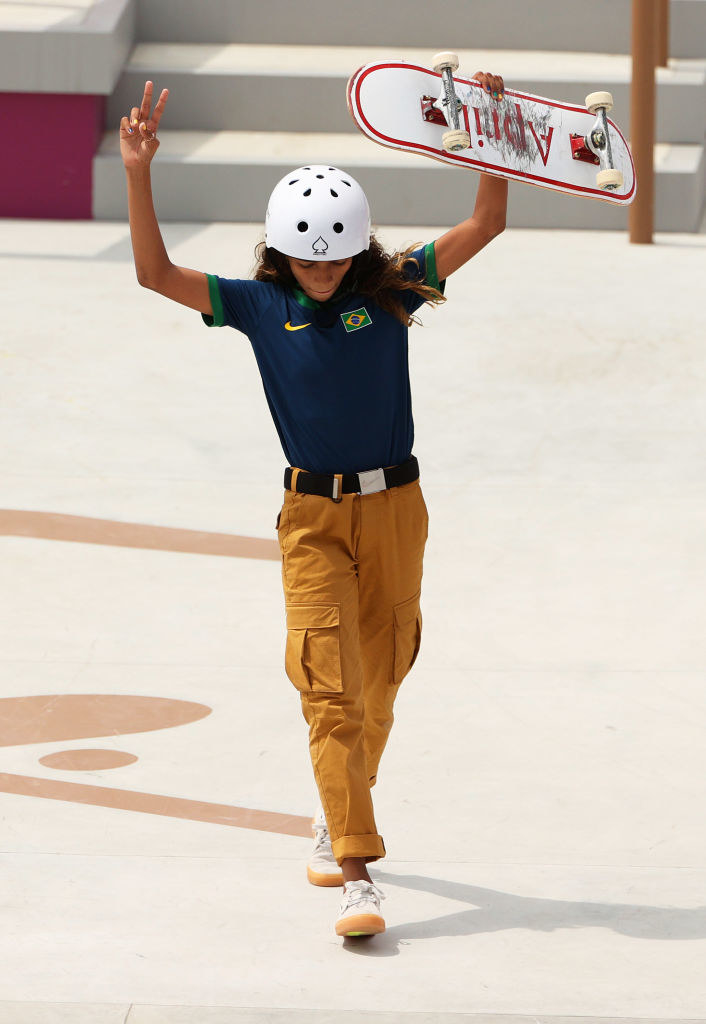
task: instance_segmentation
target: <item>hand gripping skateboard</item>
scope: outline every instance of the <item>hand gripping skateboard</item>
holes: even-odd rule
[[[348,83],[348,108],[358,128],[373,141],[392,148],[410,151],[449,163],[575,195],[627,205],[633,201],[636,189],[635,169],[629,148],[618,127],[606,117],[613,104],[609,92],[595,92],[586,97],[585,107],[506,89],[502,101],[493,100],[474,79],[455,75],[459,63],[456,54],[444,52],[433,57],[433,69],[398,61],[365,65],[356,71]]]

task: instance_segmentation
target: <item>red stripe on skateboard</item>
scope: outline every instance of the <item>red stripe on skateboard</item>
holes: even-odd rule
[[[372,126],[362,111],[360,100],[360,89],[365,78],[373,71],[398,68],[420,72],[440,80],[442,75],[421,66],[398,62],[384,64],[377,64],[359,69],[351,78],[348,88],[349,107],[354,99],[356,115],[366,127],[371,137],[382,140],[382,144],[412,152],[426,153],[458,166],[469,166],[480,169],[497,170],[507,177],[535,182],[546,187],[553,187],[567,194],[581,194],[615,203],[625,203],[633,196],[636,184],[634,164],[629,148],[627,148],[633,174],[633,181],[631,191],[623,195],[608,194],[602,190],[576,185],[567,185],[563,182],[527,172],[511,170],[501,165],[474,160],[421,144],[408,142],[385,135]],[[584,114],[588,113],[585,107],[551,101],[550,107]],[[539,97],[506,89],[505,96],[537,102]],[[477,83],[467,79],[454,80],[479,89],[483,88]],[[617,125],[608,118],[608,123],[620,134]]]

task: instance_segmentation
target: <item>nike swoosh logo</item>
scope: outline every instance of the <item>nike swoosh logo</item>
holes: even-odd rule
[[[284,326],[287,331],[297,331],[305,328],[312,325],[309,323],[304,324],[295,326],[291,325],[291,322],[287,322]]]

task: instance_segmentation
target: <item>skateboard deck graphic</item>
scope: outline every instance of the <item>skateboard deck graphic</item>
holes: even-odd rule
[[[356,71],[348,83],[348,107],[357,126],[368,137],[379,144],[424,155],[445,162],[579,196],[625,205],[632,203],[636,188],[634,164],[627,144],[616,124],[606,118],[613,167],[622,174],[622,183],[610,192],[597,185],[598,158],[585,147],[584,140],[596,125],[595,114],[580,106],[506,89],[502,101],[493,100],[477,82],[456,72],[452,79],[459,105],[459,123],[470,135],[470,147],[457,153],[443,149],[442,136],[448,127],[437,99],[442,92],[442,75],[435,70],[401,61],[365,65]]]

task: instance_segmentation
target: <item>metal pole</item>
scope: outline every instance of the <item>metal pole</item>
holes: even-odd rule
[[[657,42],[657,65],[661,67],[667,67],[669,58],[669,19],[670,5],[669,0],[658,0],[658,19]]]
[[[658,0],[632,0],[632,56],[631,117],[631,142],[637,177],[637,194],[629,214],[630,243],[647,244],[652,242],[654,218],[654,153],[655,131],[655,78],[657,11]]]

